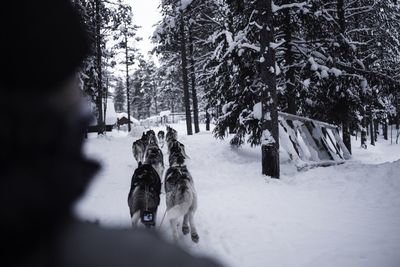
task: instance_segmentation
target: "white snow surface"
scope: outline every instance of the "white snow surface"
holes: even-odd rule
[[[112,98],[109,98],[107,102],[106,119],[106,124],[109,125],[113,125],[117,123],[117,119],[118,117],[116,111],[115,112],[114,102]]]
[[[375,266],[396,267],[400,265],[400,145],[390,145],[389,141],[379,139],[375,147],[368,146],[367,150],[360,148],[359,141],[353,140],[353,159],[342,165],[324,168],[316,168],[303,172],[297,172],[293,164],[283,161],[281,167],[281,179],[272,179],[261,175],[260,148],[244,147],[240,149],[232,149],[227,141],[214,140],[211,133],[205,131],[205,126],[201,124],[201,133],[191,136],[185,136],[185,124],[171,125],[178,130],[179,140],[183,143],[189,156],[188,167],[194,179],[199,201],[198,209],[195,215],[200,240],[199,244],[193,244],[187,236],[181,238],[180,244],[192,253],[213,256],[228,266],[239,267],[290,266],[321,266],[362,267]],[[100,161],[103,165],[103,169],[88,189],[86,194],[76,206],[76,214],[83,219],[98,220],[104,227],[131,227],[127,199],[132,174],[137,166],[131,151],[132,142],[138,137],[132,137],[120,132],[104,137],[90,137],[85,148],[87,155]],[[159,225],[165,210],[165,196],[163,194],[157,220]],[[171,235],[168,222],[164,222],[160,229],[168,239]],[[164,146],[163,150],[166,163],[168,155]]]

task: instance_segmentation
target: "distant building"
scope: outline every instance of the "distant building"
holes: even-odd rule
[[[122,126],[128,125],[128,121],[129,122],[127,113],[116,113],[117,117],[117,122],[116,124],[119,129]],[[140,122],[136,119],[134,117],[130,116],[130,120],[131,124],[132,127],[139,126],[140,126]]]

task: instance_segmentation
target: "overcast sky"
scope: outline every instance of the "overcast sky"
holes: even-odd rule
[[[141,26],[137,33],[138,36],[143,38],[143,40],[137,44],[138,47],[143,55],[147,56],[148,51],[152,49],[153,47],[149,38],[153,34],[154,30],[153,25],[157,23],[161,19],[161,15],[159,12],[158,7],[161,0],[126,0],[132,7],[134,16],[133,19],[135,25]]]

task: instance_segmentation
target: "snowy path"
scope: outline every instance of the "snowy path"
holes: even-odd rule
[[[354,143],[354,159],[343,165],[326,168],[317,168],[298,174],[290,164],[282,165],[282,180],[268,179],[260,175],[259,148],[245,147],[239,150],[231,149],[227,142],[215,140],[210,133],[202,133],[188,137],[183,135],[183,125],[176,126],[180,134],[179,140],[184,143],[189,156],[188,167],[194,178],[199,200],[199,208],[195,216],[200,237],[200,243],[194,246],[187,237],[182,242],[194,253],[203,253],[217,257],[229,266],[238,267],[287,266],[400,266],[400,159],[400,145],[394,146],[381,142],[376,147],[366,151],[359,149]],[[131,176],[137,165],[131,154],[132,137],[90,138],[87,147],[88,154],[103,162],[104,168],[88,190],[87,194],[77,206],[77,213],[83,218],[93,220],[98,219],[102,225],[123,227],[130,226],[129,214],[126,199],[129,189]],[[165,209],[163,198],[158,217],[159,222]],[[168,224],[164,223],[162,227],[163,232],[169,233]],[[380,163],[396,160],[391,163]]]

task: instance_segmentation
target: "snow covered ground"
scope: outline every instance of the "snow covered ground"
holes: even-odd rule
[[[174,125],[179,133],[179,140],[184,143],[189,156],[188,167],[194,178],[199,200],[199,207],[195,217],[200,238],[199,244],[193,244],[187,236],[180,243],[193,253],[207,254],[216,257],[228,266],[238,267],[287,266],[400,266],[400,146],[380,139],[375,147],[368,146],[368,150],[359,148],[359,141],[353,140],[353,159],[342,165],[299,172],[289,163],[282,164],[282,176],[280,180],[267,178],[260,175],[260,149],[246,146],[240,149],[231,149],[227,141],[216,140],[201,125],[202,132],[189,137],[185,135],[184,124]],[[85,197],[77,204],[76,211],[81,218],[98,221],[105,226],[130,227],[129,211],[126,201],[132,174],[137,165],[131,153],[131,145],[135,138],[122,133],[114,133],[110,136],[98,138],[93,135],[86,144],[87,154],[103,163],[103,169],[91,185]],[[165,209],[165,203],[162,199],[158,217],[159,224]],[[169,224],[164,222],[160,229],[169,237]],[[166,147],[163,156],[167,160]]]

